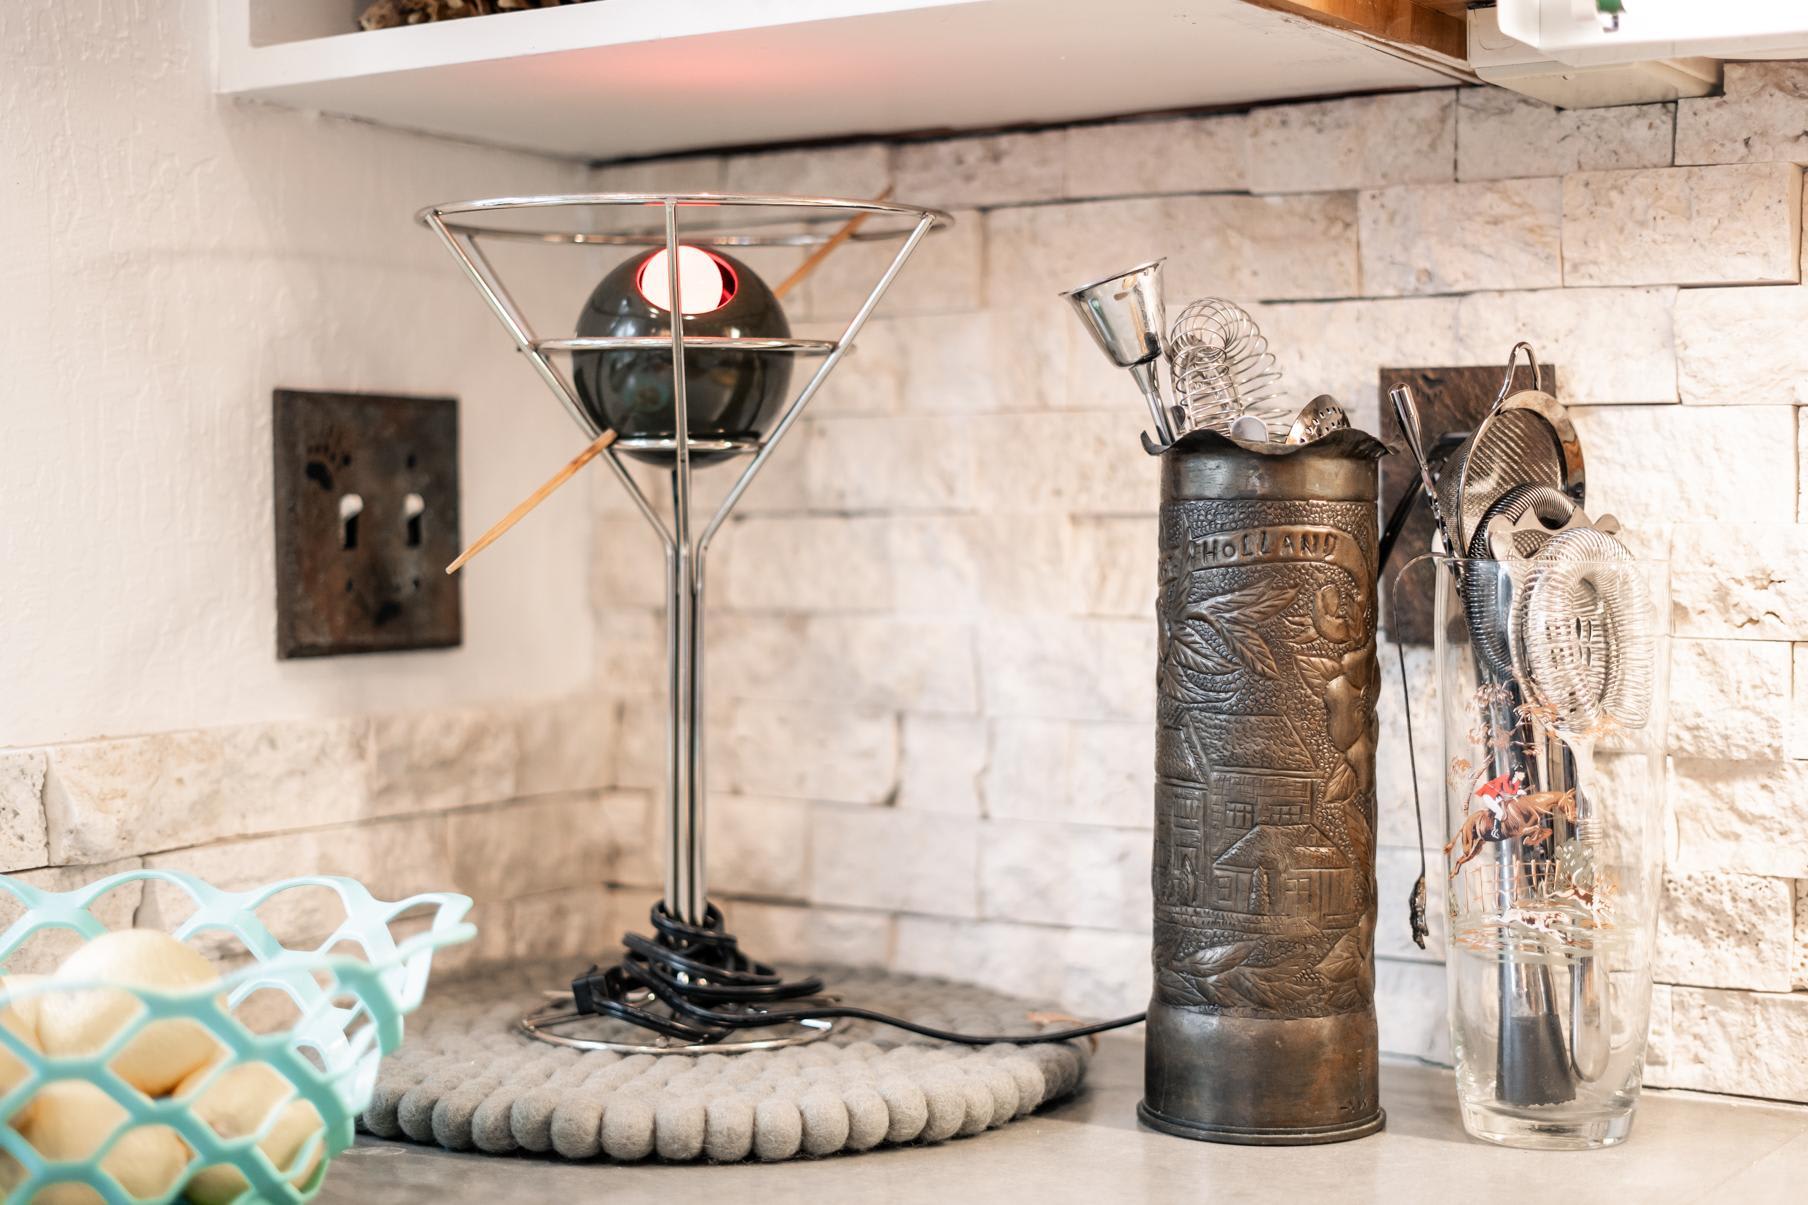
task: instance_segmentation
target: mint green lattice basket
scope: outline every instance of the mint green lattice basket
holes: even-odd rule
[[[297,877],[239,893],[220,890],[179,871],[140,869],[115,874],[68,892],[49,892],[0,874],[0,886],[27,910],[0,937],[0,966],[38,932],[61,927],[91,939],[109,931],[90,906],[121,885],[141,880],[168,883],[188,894],[197,908],[172,934],[182,940],[212,931],[234,936],[256,961],[212,984],[189,992],[164,992],[74,981],[43,982],[0,993],[0,1010],[37,995],[89,988],[132,991],[144,1007],[105,1048],[83,1056],[51,1056],[38,1052],[6,1026],[0,1026],[0,1046],[25,1065],[25,1076],[0,1098],[0,1123],[12,1120],[46,1084],[73,1079],[96,1085],[122,1107],[126,1118],[83,1160],[47,1161],[11,1124],[0,1124],[0,1163],[7,1163],[6,1202],[26,1202],[49,1184],[85,1185],[110,1205],[147,1205],[176,1200],[195,1171],[222,1164],[237,1168],[249,1185],[236,1202],[301,1202],[317,1194],[330,1160],[352,1143],[355,1118],[369,1102],[381,1058],[402,1041],[402,1017],[420,1005],[435,949],[473,938],[476,928],[463,920],[472,900],[459,894],[428,893],[393,902],[378,901],[356,880],[332,876]],[[319,1113],[325,1128],[302,1144],[287,1167],[277,1167],[257,1146],[283,1110],[273,1108],[258,1133],[224,1139],[189,1108],[231,1066],[254,1061],[269,1063]],[[114,1073],[108,1064],[146,1025],[183,1017],[199,1023],[226,1053],[206,1080],[179,1096],[151,1099]],[[187,1169],[160,1195],[134,1196],[101,1167],[124,1133],[139,1125],[173,1128],[192,1153]],[[297,888],[325,888],[336,894],[344,909],[344,922],[316,949],[287,949],[255,913],[275,896]],[[300,1018],[282,1032],[256,1033],[234,1011],[254,994],[272,990],[284,994]],[[430,908],[426,928],[398,940],[390,923]],[[338,952],[349,944],[362,949],[364,957]]]

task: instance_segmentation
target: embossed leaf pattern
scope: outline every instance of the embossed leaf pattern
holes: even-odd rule
[[[1211,626],[1232,654],[1244,667],[1265,677],[1274,678],[1279,676],[1278,664],[1272,651],[1259,632],[1250,627],[1244,627],[1231,620],[1202,611],[1189,613],[1193,617],[1202,618]]]
[[[1186,952],[1157,938],[1156,944],[1157,984],[1159,998],[1171,1003],[1231,1010],[1252,1010],[1297,1015],[1317,1015],[1316,1004],[1326,985],[1325,977],[1314,972],[1311,952],[1301,950],[1271,964],[1251,965],[1247,962],[1264,948],[1261,941],[1235,941],[1221,947],[1194,948]]]
[[[1360,798],[1353,794],[1343,802],[1343,827],[1353,857],[1359,867],[1371,865],[1373,856],[1373,840],[1370,827],[1370,821],[1363,811]]]
[[[1302,679],[1317,697],[1323,698],[1328,690],[1330,683],[1341,675],[1341,663],[1336,657],[1300,656],[1296,657],[1296,663]]]
[[[1176,971],[1167,971],[1158,976],[1158,983],[1165,989],[1164,998],[1174,1002],[1224,1009],[1246,1009],[1262,1007],[1260,1003],[1242,994],[1227,976],[1217,977],[1199,976]]]
[[[1155,975],[1158,997],[1167,1003],[1195,1007],[1216,1004],[1215,1000],[1209,999],[1201,987],[1200,981],[1191,976],[1180,974],[1171,970],[1164,970]]]
[[[1158,689],[1165,696],[1190,703],[1205,704],[1222,702],[1232,693],[1227,689],[1218,689],[1189,677],[1183,670],[1196,675],[1219,677],[1235,671],[1236,665],[1212,647],[1203,634],[1183,623],[1171,624],[1163,617],[1161,624],[1161,651],[1159,660]]]
[[[1247,959],[1256,946],[1254,942],[1239,942],[1219,947],[1206,947],[1196,951],[1182,961],[1177,968],[1189,974],[1210,977],[1216,976],[1232,969]]]
[[[1226,973],[1213,983],[1219,992],[1233,993],[1255,1007],[1276,1011],[1286,1012],[1313,999],[1319,992],[1319,985],[1299,977],[1297,968],[1284,964],[1271,967],[1257,968],[1241,967]]]
[[[1352,929],[1336,942],[1317,967],[1318,972],[1331,982],[1355,981],[1361,977],[1365,961],[1356,930]]]
[[[1311,618],[1301,615],[1284,615],[1279,618],[1286,638],[1292,644],[1310,644],[1316,642],[1319,638]]]
[[[1340,759],[1326,780],[1323,797],[1327,803],[1340,806],[1349,801],[1355,792],[1356,780],[1354,772],[1347,759]]]
[[[1351,929],[1335,944],[1315,969],[1330,987],[1329,1000],[1334,1008],[1359,1008],[1372,990],[1372,964],[1367,943],[1363,939],[1362,928]]]
[[[1297,596],[1297,589],[1275,594],[1263,586],[1258,585],[1206,600],[1203,606],[1214,613],[1235,616],[1239,621],[1251,624],[1265,622],[1289,608]]]
[[[1199,673],[1216,675],[1233,672],[1237,665],[1214,650],[1197,630],[1183,623],[1176,629],[1170,651],[1177,661],[1187,668]]]
[[[1279,666],[1272,650],[1260,632],[1259,625],[1275,617],[1292,605],[1298,593],[1297,589],[1278,594],[1261,587],[1252,587],[1208,599],[1185,613],[1185,619],[1200,620],[1208,624],[1237,663],[1253,672],[1272,678],[1279,677]]]
[[[1358,866],[1368,865],[1373,845],[1369,820],[1362,808],[1354,770],[1347,758],[1340,758],[1326,780],[1323,796],[1324,807],[1335,810],[1342,821],[1343,832],[1353,858]]]

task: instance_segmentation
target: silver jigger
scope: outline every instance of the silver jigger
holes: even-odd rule
[[[1158,369],[1163,356],[1166,320],[1161,278],[1161,258],[1062,293],[1070,302],[1101,350],[1119,367],[1129,370],[1146,399],[1161,447],[1153,448],[1145,435],[1144,446],[1152,451],[1164,450],[1174,439],[1173,430],[1165,412]]]

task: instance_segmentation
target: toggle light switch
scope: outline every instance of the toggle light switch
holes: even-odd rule
[[[457,646],[462,642],[460,579],[443,571],[459,550],[456,399],[278,390],[273,401],[277,652],[280,659]]]

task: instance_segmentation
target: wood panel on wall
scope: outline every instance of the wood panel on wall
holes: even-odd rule
[[[1432,368],[1380,367],[1378,392],[1385,397],[1393,385],[1404,384],[1412,389],[1422,422],[1425,447],[1430,452],[1441,435],[1471,432],[1491,409],[1500,391],[1502,371],[1493,365]],[[1421,566],[1401,586],[1396,586],[1409,562],[1433,547],[1434,523],[1428,507],[1420,503],[1411,513],[1382,572],[1381,598],[1387,638],[1397,643],[1430,646],[1433,641],[1433,575]],[[1389,516],[1402,495],[1421,491],[1420,478],[1415,462],[1403,450],[1381,462],[1382,513]],[[1404,438],[1390,406],[1381,407],[1381,438],[1391,446],[1404,449]],[[1555,396],[1560,396],[1557,366],[1544,364],[1540,383]]]

